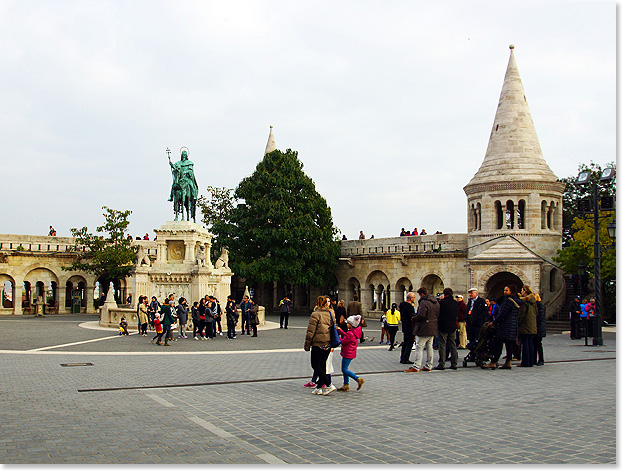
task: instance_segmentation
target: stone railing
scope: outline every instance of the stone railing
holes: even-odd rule
[[[0,234],[0,251],[19,251],[41,253],[66,253],[75,252],[75,239],[71,237],[43,236],[30,235]],[[131,244],[143,247],[145,253],[150,256],[156,257],[157,245],[155,241],[147,240],[133,240]],[[81,251],[87,249],[82,246]]]
[[[408,255],[440,252],[444,253],[451,252],[465,252],[467,249],[467,234],[432,234],[430,235],[407,236],[384,238],[379,238],[359,240],[345,240],[341,241],[341,256],[345,257],[379,255]]]
[[[74,237],[68,237],[45,236],[27,235],[0,234],[0,250],[5,251],[49,252],[74,252]]]

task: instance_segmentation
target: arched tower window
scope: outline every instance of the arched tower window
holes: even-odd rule
[[[546,201],[542,201],[541,206],[541,229],[545,229],[546,227],[546,219],[547,207],[547,203]]]
[[[478,202],[476,206],[476,230],[481,230],[481,203]]]
[[[509,229],[513,229],[515,225],[515,210],[514,203],[511,199],[506,202],[506,228]]]
[[[518,203],[517,221],[517,225],[519,229],[524,229],[525,227],[525,222],[526,216],[525,212],[526,204],[525,200],[520,199]]]
[[[550,229],[554,229],[554,219],[555,207],[554,202],[551,202],[549,208],[547,215],[547,227]]]
[[[502,206],[500,201],[495,201],[494,205],[495,209],[496,223],[496,229],[502,229],[503,227],[503,213]]]

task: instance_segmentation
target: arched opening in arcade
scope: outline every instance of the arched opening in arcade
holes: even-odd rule
[[[508,272],[501,272],[494,275],[487,281],[485,291],[486,297],[492,297],[496,299],[503,298],[505,286],[511,285],[515,285],[517,289],[517,293],[520,293],[524,282],[515,274]]]
[[[444,287],[444,283],[442,279],[438,275],[434,274],[428,274],[422,279],[421,286],[427,288],[428,292],[436,297],[442,294]]]
[[[392,303],[394,302],[398,304],[398,307],[401,302],[406,301],[406,296],[408,292],[413,292],[413,287],[412,282],[407,278],[400,278],[396,283],[395,290],[397,294],[395,299],[392,299]]]
[[[82,309],[87,307],[87,287],[86,280],[80,276],[73,276],[68,280],[66,281],[65,290],[65,307],[73,313],[80,313]]]
[[[13,309],[14,305],[14,299],[19,296],[15,289],[15,284],[14,279],[7,275],[0,275],[0,283],[2,287],[2,302],[0,307],[4,309]]]
[[[361,295],[361,291],[360,282],[355,278],[350,278],[347,283],[347,291],[345,299],[346,303],[353,300],[356,293],[360,301]]]
[[[381,311],[385,308],[387,308],[390,303],[389,280],[385,273],[381,271],[374,271],[369,276],[367,281],[368,289],[367,295],[363,304],[363,309],[367,309],[377,311]]]
[[[111,282],[114,289],[114,296],[115,302],[119,305],[125,303],[126,295],[126,286],[124,280],[114,279],[109,279],[107,276],[103,275],[98,277],[95,283],[94,292],[94,303],[96,308],[103,305],[106,299]]]
[[[26,275],[24,284],[25,298],[25,304],[24,309],[25,313],[36,313],[30,310],[34,305],[37,309],[41,309],[40,313],[46,314],[51,313],[58,313],[58,278],[53,272],[45,268],[35,268]]]

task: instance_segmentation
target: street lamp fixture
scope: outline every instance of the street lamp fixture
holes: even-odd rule
[[[616,223],[615,218],[607,227],[607,229],[608,235],[611,240],[615,242],[616,234]]]
[[[589,183],[590,181],[590,175],[591,175],[590,171],[584,171],[579,174],[579,175],[577,179],[576,184],[580,185],[584,185]]]
[[[598,183],[608,183],[614,178],[614,167],[607,167],[602,172],[599,181],[592,181],[593,214],[594,230],[595,234],[594,243],[594,286],[596,306],[595,305],[593,336],[593,346],[603,346],[602,329],[602,312],[601,289],[601,246],[599,238],[599,207],[600,197]],[[588,185],[590,182],[591,171],[587,170],[579,173],[576,182],[577,185]],[[615,236],[615,220],[607,228],[609,234]],[[581,270],[583,262],[578,268]]]
[[[608,167],[603,170],[600,178],[600,182],[608,182],[612,180],[614,173],[614,168],[612,167]]]

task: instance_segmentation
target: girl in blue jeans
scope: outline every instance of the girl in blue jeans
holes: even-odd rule
[[[342,387],[337,389],[339,391],[349,391],[349,378],[354,379],[358,384],[357,391],[365,381],[349,370],[350,363],[356,356],[357,347],[362,334],[362,330],[360,326],[361,319],[361,315],[354,315],[347,318],[346,322],[348,330],[345,332],[339,327],[337,327],[338,332],[342,338],[341,349],[343,379],[344,383]]]

